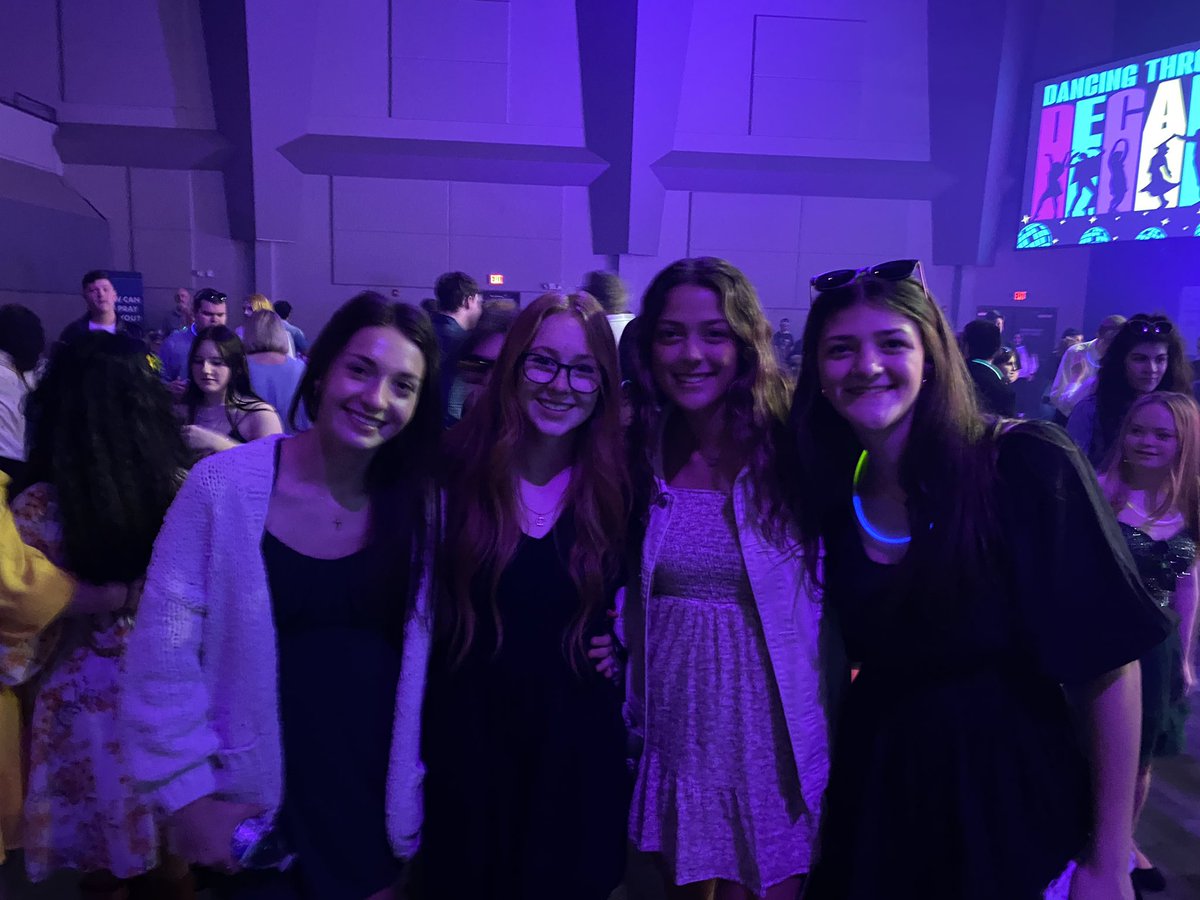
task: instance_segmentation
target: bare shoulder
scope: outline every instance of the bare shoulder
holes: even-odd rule
[[[273,407],[264,402],[257,402],[245,409],[237,422],[238,429],[246,439],[252,440],[283,432],[282,422],[278,413]]]

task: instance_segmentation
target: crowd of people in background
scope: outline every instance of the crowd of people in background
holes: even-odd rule
[[[618,274],[587,272],[578,291],[489,303],[468,273],[446,272],[419,307],[364,291],[338,307],[312,342],[289,321],[290,305],[253,293],[232,330],[225,292],[180,289],[164,327],[143,334],[117,317],[112,281],[100,270],[81,279],[86,312],[49,345],[37,315],[17,305],[0,313],[0,630],[0,844],[35,882],[74,869],[83,897],[220,898],[603,900],[623,881],[630,848],[657,869],[669,898],[1127,900],[1166,884],[1133,840],[1156,759],[1183,752],[1187,695],[1194,687],[1200,494],[1200,418],[1182,338],[1168,317],[1140,312],[1106,318],[1093,342],[1071,328],[1044,359],[993,313],[955,333],[913,259],[814,275],[807,322],[772,327],[751,281],[728,260],[699,258],[675,261],[652,280],[635,315]]]

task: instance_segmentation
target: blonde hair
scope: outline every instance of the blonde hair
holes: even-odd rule
[[[251,294],[245,302],[250,306],[254,313],[265,311],[274,312],[274,306],[270,300],[264,295],[260,293]]]
[[[1129,499],[1131,472],[1123,453],[1124,443],[1135,415],[1146,406],[1157,403],[1167,409],[1174,422],[1177,438],[1177,450],[1162,499],[1155,509],[1146,511],[1149,516],[1162,517],[1177,509],[1183,517],[1186,525],[1193,534],[1200,533],[1200,409],[1192,397],[1176,392],[1158,391],[1143,395],[1135,399],[1123,421],[1106,468],[1101,477],[1102,486],[1114,511],[1119,511]]]
[[[269,310],[255,311],[243,327],[243,344],[248,355],[264,352],[288,353],[289,348],[288,335],[278,314]]]

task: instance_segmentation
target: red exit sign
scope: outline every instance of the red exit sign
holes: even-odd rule
[[[489,274],[489,284],[493,286],[502,286],[504,283],[504,274],[494,273]]]
[[[1013,296],[1013,301],[1025,301],[1027,298],[1027,291],[1014,291]]]

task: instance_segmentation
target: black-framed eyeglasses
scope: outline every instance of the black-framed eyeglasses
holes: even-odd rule
[[[1135,315],[1128,320],[1127,327],[1132,331],[1145,336],[1153,335],[1158,336],[1165,336],[1173,333],[1173,324],[1165,318],[1153,318]]]
[[[535,384],[549,384],[555,380],[560,370],[565,370],[567,374],[567,382],[570,389],[579,393],[590,394],[599,390],[602,383],[601,371],[595,363],[587,363],[565,364],[543,354],[527,352],[520,356],[521,370],[525,378]]]
[[[920,261],[916,259],[899,259],[880,263],[856,269],[838,269],[813,276],[810,280],[811,287],[818,292],[834,290],[848,285],[862,277],[871,277],[891,281],[899,281],[909,277],[916,271],[923,288],[925,288],[925,282]]]

